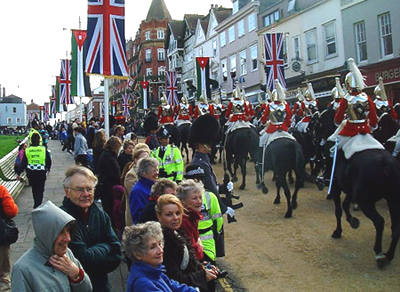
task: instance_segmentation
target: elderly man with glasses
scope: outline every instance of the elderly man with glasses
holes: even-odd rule
[[[64,183],[65,197],[61,208],[71,215],[76,219],[77,225],[71,235],[71,240],[70,247],[75,256],[81,262],[91,281],[93,286],[93,291],[111,291],[107,275],[118,267],[122,259],[121,252],[121,245],[115,233],[112,228],[110,219],[106,213],[94,204],[94,189],[97,182],[97,178],[89,169],[79,166],[72,166],[66,172]]]

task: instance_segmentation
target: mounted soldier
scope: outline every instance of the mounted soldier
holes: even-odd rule
[[[304,116],[296,126],[297,131],[301,133],[306,133],[307,131],[308,126],[313,116],[318,113],[318,102],[315,97],[314,91],[311,83],[306,84],[308,87],[304,95],[304,108],[303,112]]]
[[[292,114],[293,114],[292,118],[292,122],[291,127],[294,128],[297,124],[297,123],[303,119],[305,111],[305,106],[304,101],[305,99],[301,89],[299,88],[298,87],[296,97],[297,101],[294,104]]]
[[[219,121],[224,108],[223,103],[222,105],[220,97],[216,95],[216,96],[213,97],[213,101],[210,106],[210,114],[212,115]]]
[[[397,120],[398,116],[396,112],[394,111],[391,100],[388,99],[385,90],[383,82],[383,78],[380,75],[378,85],[375,87],[374,92],[375,98],[374,102],[376,107],[377,115],[380,120],[382,116],[386,114],[390,114],[393,119],[393,120]]]
[[[179,129],[179,126],[188,123],[186,124],[191,124],[191,117],[193,113],[192,109],[192,105],[189,104],[187,99],[186,96],[182,96],[181,101],[176,107],[175,111],[177,115],[177,117],[175,121],[175,123]]]
[[[252,114],[249,110],[248,104],[245,98],[245,93],[244,89],[241,89],[237,83],[236,86],[232,93],[232,98],[228,105],[227,109],[225,113],[225,117],[229,119],[226,125],[228,127],[227,132],[228,133],[240,128],[250,128],[251,124],[248,117]]]
[[[174,120],[174,111],[173,107],[169,104],[168,105],[167,99],[165,95],[165,93],[164,92],[161,98],[161,104],[158,109],[158,115],[159,123],[160,125],[173,124]]]
[[[207,99],[206,93],[204,90],[199,98],[199,102],[196,105],[194,111],[193,118],[196,119],[200,116],[203,115],[210,113],[210,106]]]

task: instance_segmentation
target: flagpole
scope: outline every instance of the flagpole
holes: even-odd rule
[[[106,138],[108,140],[110,136],[109,129],[109,79],[105,77],[104,80],[104,123]]]

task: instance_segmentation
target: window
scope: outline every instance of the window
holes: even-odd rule
[[[164,30],[158,30],[157,33],[157,39],[164,39]]]
[[[295,5],[296,1],[294,0],[289,0],[288,3],[288,12],[294,11],[295,9]]]
[[[256,28],[256,15],[257,14],[253,13],[248,16],[248,30],[249,32],[255,30]]]
[[[165,74],[165,66],[161,66],[159,67],[158,68],[158,75],[160,76],[164,76]]]
[[[157,51],[157,55],[158,61],[165,61],[165,49],[161,48],[158,48]]]
[[[335,24],[335,20],[324,25],[325,43],[325,56],[330,56],[336,54],[336,37]]]
[[[223,80],[226,81],[228,76],[227,63],[227,59],[225,58],[226,59],[222,59],[221,62],[221,68]]]
[[[258,66],[258,58],[257,60],[258,54],[258,48],[256,43],[255,45],[251,46],[250,49],[251,67],[252,71],[257,70]]]
[[[246,50],[242,50],[244,51],[241,51],[239,55],[240,57],[240,75],[242,76],[246,74],[247,74],[246,59]]]
[[[151,38],[151,32],[150,31],[146,31],[145,34],[145,40],[150,40]]]
[[[239,38],[245,34],[245,30],[244,19],[241,19],[238,23],[238,36]]]
[[[367,60],[368,56],[367,55],[367,47],[366,36],[365,23],[366,22],[363,21],[356,23],[354,25],[355,36],[356,46],[357,57],[359,62]]]
[[[226,35],[224,30],[220,35],[220,46],[223,47],[226,45]]]
[[[393,54],[392,35],[391,25],[391,21],[389,12],[378,16],[379,28],[380,35],[381,51],[381,56],[384,57]]]
[[[293,55],[295,60],[300,60],[300,38],[301,37],[297,36],[293,38]]]
[[[270,25],[278,21],[280,17],[279,10],[277,10],[265,16],[264,17],[264,25],[265,27]]]
[[[12,118],[8,117],[10,118],[7,118],[7,124],[11,124],[12,122]]]
[[[236,55],[232,55],[231,57],[230,55],[230,72],[236,72]]]
[[[216,57],[217,53],[217,41],[215,38],[212,42],[213,56]]]
[[[239,8],[239,0],[235,0],[233,3],[233,7],[232,14],[234,14],[238,12]]]
[[[152,74],[152,68],[146,68],[146,76],[151,76]]]
[[[317,60],[317,52],[316,33],[316,29],[312,29],[312,30],[306,32],[305,34],[307,51],[307,59],[309,63],[316,62]]]
[[[235,39],[235,28],[236,27],[232,26],[228,29],[229,43],[232,43]]]
[[[287,38],[284,33],[283,35],[282,52],[282,56],[284,61],[284,65],[287,65],[288,54],[287,45]]]
[[[16,113],[16,107],[13,107],[13,113]]]
[[[145,61],[147,62],[151,62],[151,58],[152,50],[150,49],[146,49],[145,52]]]
[[[19,123],[21,123],[21,119],[20,118],[16,118],[16,122]]]

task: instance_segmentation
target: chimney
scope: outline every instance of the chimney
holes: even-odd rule
[[[5,86],[4,88],[3,86],[3,99],[6,95]]]

